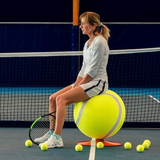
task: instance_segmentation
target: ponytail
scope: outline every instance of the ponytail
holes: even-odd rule
[[[100,23],[100,26],[98,28],[100,29],[98,29],[100,34],[108,41],[108,40],[110,36],[110,31],[107,26],[103,25],[105,24]]]

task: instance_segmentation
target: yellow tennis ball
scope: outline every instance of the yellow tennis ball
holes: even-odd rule
[[[137,151],[142,153],[144,150],[144,149],[143,145],[138,145],[136,148]]]
[[[145,142],[141,145],[143,145],[145,150],[148,149],[149,149],[149,143],[147,142]]]
[[[149,146],[151,145],[151,141],[147,139],[143,141],[146,142],[150,145]]]
[[[27,147],[31,147],[32,145],[32,141],[30,140],[26,140],[25,143],[26,148]]]
[[[132,144],[130,142],[126,142],[124,145],[124,148],[128,150],[132,148]]]
[[[100,149],[104,148],[104,144],[102,142],[98,142],[97,144],[97,148]]]
[[[44,142],[41,146],[41,150],[46,151],[48,149],[48,145],[45,143]]]
[[[82,133],[89,137],[99,139],[104,139],[112,136],[118,132],[122,126],[124,122],[125,118],[125,107],[123,102],[119,95],[114,92],[110,90],[107,91],[107,92],[96,96],[90,99],[83,102],[76,103],[74,109],[74,120],[77,126]]]
[[[79,152],[83,150],[83,146],[79,144],[78,143],[75,147],[75,150]]]

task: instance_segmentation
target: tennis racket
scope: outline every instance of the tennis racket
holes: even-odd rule
[[[50,123],[52,123],[51,128],[52,126],[53,131],[55,127],[55,121],[56,117],[53,114],[57,111],[53,111],[55,112],[52,112],[48,114],[43,115],[37,118],[32,124],[29,130],[29,137],[32,142],[37,145],[38,145],[40,144],[34,141],[37,138],[41,137],[49,131],[50,127]]]

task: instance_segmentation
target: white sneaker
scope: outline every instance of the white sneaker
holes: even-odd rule
[[[63,143],[63,142],[62,138],[58,139],[54,136],[52,134],[48,140],[44,142],[45,143],[48,145],[48,148],[60,148],[64,146]],[[39,146],[40,146],[40,148],[43,143],[40,143]]]
[[[36,138],[34,141],[37,143],[43,143],[49,139],[51,135],[48,131],[45,135],[39,138]]]

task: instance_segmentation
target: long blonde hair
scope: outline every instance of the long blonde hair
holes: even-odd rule
[[[96,27],[94,31],[94,35],[97,31],[98,32],[108,41],[109,36],[110,38],[110,33],[109,33],[110,31],[105,25],[100,22],[100,18],[99,14],[98,14],[94,12],[84,12],[84,13],[80,15],[80,22],[82,18],[86,18],[84,19],[91,25]]]

